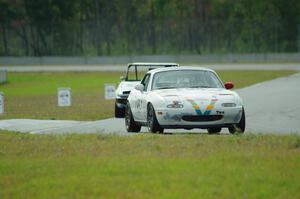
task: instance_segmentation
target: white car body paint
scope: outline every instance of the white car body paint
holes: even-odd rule
[[[124,94],[127,92],[130,92],[134,87],[135,86],[141,82],[139,81],[122,81],[118,86],[118,88],[116,90],[116,96],[120,98],[121,97],[128,97],[128,94]]]
[[[147,90],[143,91],[137,90],[136,88],[132,90],[128,98],[133,117],[136,122],[145,123],[147,122],[147,107],[150,102],[154,108],[159,125],[164,128],[184,128],[188,129],[197,128],[226,127],[229,125],[236,124],[240,121],[242,116],[243,104],[242,100],[236,92],[225,89],[223,83],[222,84],[223,88],[186,88],[164,89],[152,90],[151,86],[148,86]],[[174,70],[196,70],[209,71],[215,74],[220,81],[220,79],[216,73],[212,70],[204,68],[192,67],[181,67],[179,68],[162,68],[153,70],[148,72],[150,76],[149,85],[152,85],[153,78],[156,73]],[[217,117],[221,119],[210,121],[191,121],[191,119],[186,119],[193,116],[200,117],[204,116],[213,117]],[[178,108],[168,108],[167,106],[175,102],[173,101],[181,103],[182,107]],[[221,105],[224,103],[231,103],[237,105],[234,107],[225,107]]]

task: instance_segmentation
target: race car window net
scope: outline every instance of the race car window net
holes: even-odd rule
[[[142,85],[143,83],[144,87],[144,91],[146,91],[149,83],[150,77],[149,73],[147,76],[146,74],[141,82]]]
[[[223,88],[223,85],[216,75],[212,72],[211,71],[193,70],[180,70],[176,71],[171,70],[173,71],[167,71],[159,72],[155,74],[154,75],[152,83],[152,90],[162,89],[181,88]]]

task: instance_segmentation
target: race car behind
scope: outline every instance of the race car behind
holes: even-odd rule
[[[142,62],[140,63],[130,63],[128,64],[125,76],[126,77],[122,76],[121,79],[122,80],[119,84],[116,90],[115,111],[115,117],[118,118],[123,118],[125,115],[125,108],[128,96],[135,85],[139,84],[141,79],[144,75],[144,74],[150,70],[157,68],[166,67],[177,67],[180,65],[176,63],[146,63]]]

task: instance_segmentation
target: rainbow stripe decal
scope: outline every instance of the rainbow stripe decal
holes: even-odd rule
[[[213,98],[208,106],[207,106],[205,111],[204,112],[203,114],[201,110],[200,111],[200,106],[193,100],[189,98],[189,99],[186,100],[189,101],[192,105],[193,109],[194,108],[197,115],[209,115],[213,109],[215,105],[216,101],[218,101],[214,95]]]

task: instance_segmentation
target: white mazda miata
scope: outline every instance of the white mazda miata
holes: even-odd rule
[[[142,126],[147,126],[150,132],[158,132],[163,133],[164,129],[173,129],[177,128],[190,129],[196,128],[207,129],[210,134],[219,133],[222,128],[228,128],[230,133],[240,132],[244,132],[245,128],[245,114],[242,101],[238,94],[230,89],[234,88],[231,82],[223,84],[216,72],[210,69],[195,67],[174,67],[170,68],[161,68],[152,70],[146,73],[141,83],[135,86],[128,97],[125,115],[125,121],[127,132],[139,132]]]

